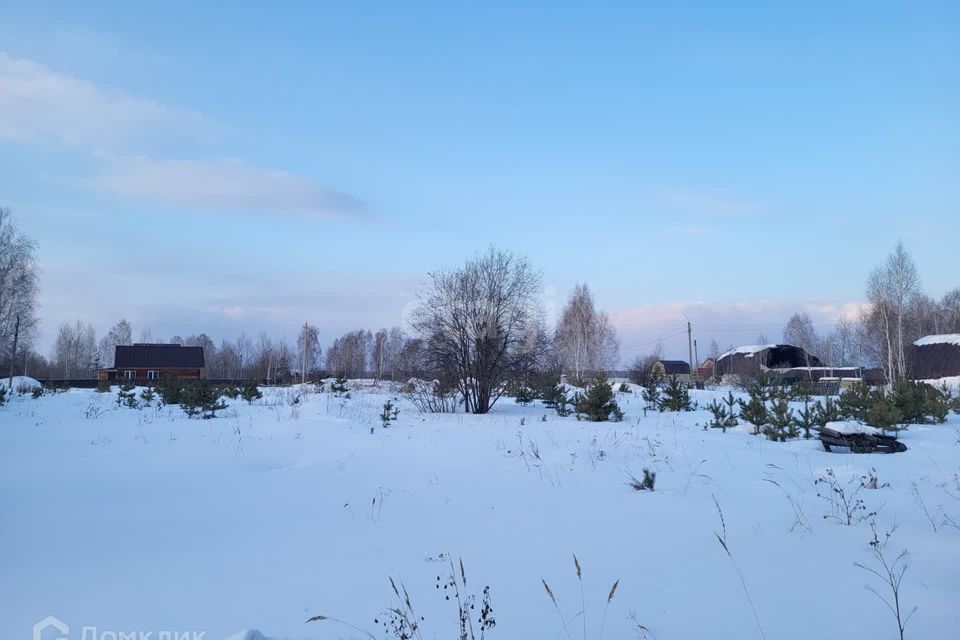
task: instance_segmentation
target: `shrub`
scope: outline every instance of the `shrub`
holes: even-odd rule
[[[183,385],[180,396],[180,405],[189,417],[199,416],[204,419],[216,418],[216,411],[225,409],[228,405],[221,400],[220,390],[204,379]]]
[[[523,384],[515,390],[515,399],[517,403],[523,406],[528,405],[536,399],[533,390]]]
[[[382,425],[385,428],[389,427],[391,422],[397,419],[399,414],[399,408],[394,405],[391,400],[387,400],[383,407],[380,417]]]
[[[125,406],[129,408],[139,408],[139,406],[136,395],[135,387],[132,383],[124,382],[119,388],[116,401],[117,406]]]
[[[631,475],[628,484],[630,487],[637,491],[646,491],[644,490],[654,491],[655,484],[656,472],[653,472],[646,468],[643,468],[643,478],[639,479]]]
[[[739,400],[741,411],[740,418],[750,424],[754,426],[754,434],[759,434],[763,426],[769,422],[769,413],[767,409],[766,402],[769,397],[769,393],[760,380],[752,383],[748,387],[749,400],[746,402]]]
[[[338,376],[331,385],[330,390],[337,397],[341,397],[350,398],[350,390],[348,386],[348,382],[346,376]]]
[[[567,392],[566,387],[559,382],[549,389],[545,390],[543,401],[546,407],[555,409],[558,415],[564,417],[568,416],[571,412],[569,406],[571,402]]]
[[[660,411],[693,411],[693,406],[690,399],[689,391],[689,387],[681,382],[676,376],[672,376],[663,392],[663,396],[660,405]]]
[[[865,421],[869,410],[876,398],[876,394],[872,393],[870,389],[864,384],[856,384],[842,391],[839,397],[839,412],[844,417],[850,418],[861,421]],[[878,392],[882,395],[882,391]]]
[[[183,392],[184,386],[183,382],[172,376],[164,376],[157,382],[156,391],[164,405],[176,405],[181,403],[181,397]]]
[[[827,423],[841,420],[842,416],[839,408],[836,402],[834,402],[833,398],[828,396],[822,404],[819,400],[813,405],[813,422],[820,428],[825,427]]]
[[[707,406],[707,410],[711,412],[713,419],[708,425],[711,428],[717,428],[722,429],[725,433],[726,429],[738,425],[734,411],[735,400],[733,399],[732,392],[729,392],[729,403],[726,399],[722,403],[714,399],[711,404]]]
[[[764,434],[771,440],[782,442],[797,437],[798,433],[796,429],[795,418],[792,410],[789,406],[787,393],[780,391],[774,394],[768,414],[768,423],[763,430]]]
[[[45,394],[45,388],[41,386],[35,386],[31,391],[31,395],[34,399],[38,399]]]
[[[643,385],[642,397],[646,404],[646,408],[661,411],[661,403],[662,401],[660,388],[655,380],[650,379]]]
[[[873,397],[872,402],[868,408],[863,420],[865,424],[884,430],[897,430],[897,425],[902,422],[903,416],[891,397],[881,392]]]
[[[111,390],[111,385],[109,380],[101,379],[97,383],[95,390],[99,393],[109,393]]]
[[[613,389],[605,377],[600,377],[588,388],[585,394],[578,394],[575,404],[577,419],[584,419],[594,422],[601,422],[610,420],[617,421],[622,420],[623,414],[614,397]]]
[[[259,389],[256,382],[252,380],[246,380],[239,390],[239,396],[250,404],[255,400],[261,399],[263,395]]]
[[[7,387],[0,385],[0,406],[3,406],[5,404],[6,400],[7,391]]]
[[[148,387],[141,392],[140,397],[143,402],[144,406],[150,407],[152,402],[155,398],[155,393],[152,388]]]

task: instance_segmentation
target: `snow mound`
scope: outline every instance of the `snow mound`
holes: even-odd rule
[[[719,356],[718,360],[728,356],[738,354],[746,354],[745,357],[752,357],[757,353],[765,349],[772,348],[779,346],[778,344],[770,344],[766,345],[748,345],[735,348],[728,351]]]
[[[271,640],[266,637],[258,630],[244,630],[228,637],[226,640]]]
[[[941,334],[935,335],[926,336],[915,341],[914,346],[923,346],[941,344],[947,344],[956,346],[960,346],[960,334]]]
[[[839,421],[835,422],[830,422],[826,423],[825,428],[846,435],[861,433],[873,435],[882,434],[882,430],[854,421]]]
[[[25,376],[14,376],[12,379],[12,389],[15,391],[30,391],[35,388],[42,386],[40,382],[31,377]],[[5,378],[1,380],[4,385],[10,384],[10,377]]]

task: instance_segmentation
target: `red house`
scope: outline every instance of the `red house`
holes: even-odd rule
[[[108,381],[123,380],[134,382],[151,383],[163,377],[174,377],[180,379],[199,379],[205,365],[203,347],[187,347],[177,344],[151,344],[141,343],[129,346],[125,345],[116,345],[114,364],[113,368],[99,370],[99,379]]]

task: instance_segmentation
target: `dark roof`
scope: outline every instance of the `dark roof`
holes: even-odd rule
[[[690,373],[690,366],[686,361],[670,360],[659,360],[658,362],[662,364],[667,375],[685,375]]]
[[[917,341],[912,347],[909,357],[910,372],[914,379],[934,379],[960,375],[960,334],[954,335],[929,336]]]
[[[768,369],[786,369],[811,366],[816,367],[822,366],[821,360],[815,356],[807,354],[802,348],[790,345],[775,344],[740,347],[727,352],[719,357],[715,365],[715,373],[720,376],[728,374],[755,375],[764,367]]]
[[[131,346],[116,346],[114,363],[115,368],[172,368],[195,369],[203,368],[205,365],[203,347],[186,347],[176,344],[136,344]]]

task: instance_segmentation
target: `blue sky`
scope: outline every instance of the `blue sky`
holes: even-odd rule
[[[347,329],[399,324],[427,270],[460,260],[492,243],[521,251],[543,270],[547,309],[555,310],[576,282],[587,282],[620,329],[625,357],[683,328],[683,313],[690,316],[701,344],[751,342],[759,332],[774,338],[793,310],[807,310],[823,328],[860,303],[865,275],[901,238],[914,253],[927,293],[937,296],[960,283],[955,254],[960,222],[960,5],[954,2],[770,3],[274,3],[88,3],[0,3],[0,203],[12,207],[22,226],[39,241],[43,268],[43,346],[62,320],[84,318],[102,331],[123,315],[160,337],[205,331],[219,338],[264,330],[291,338],[304,319],[319,324],[327,340]],[[683,355],[686,340],[666,339],[668,353]]]

